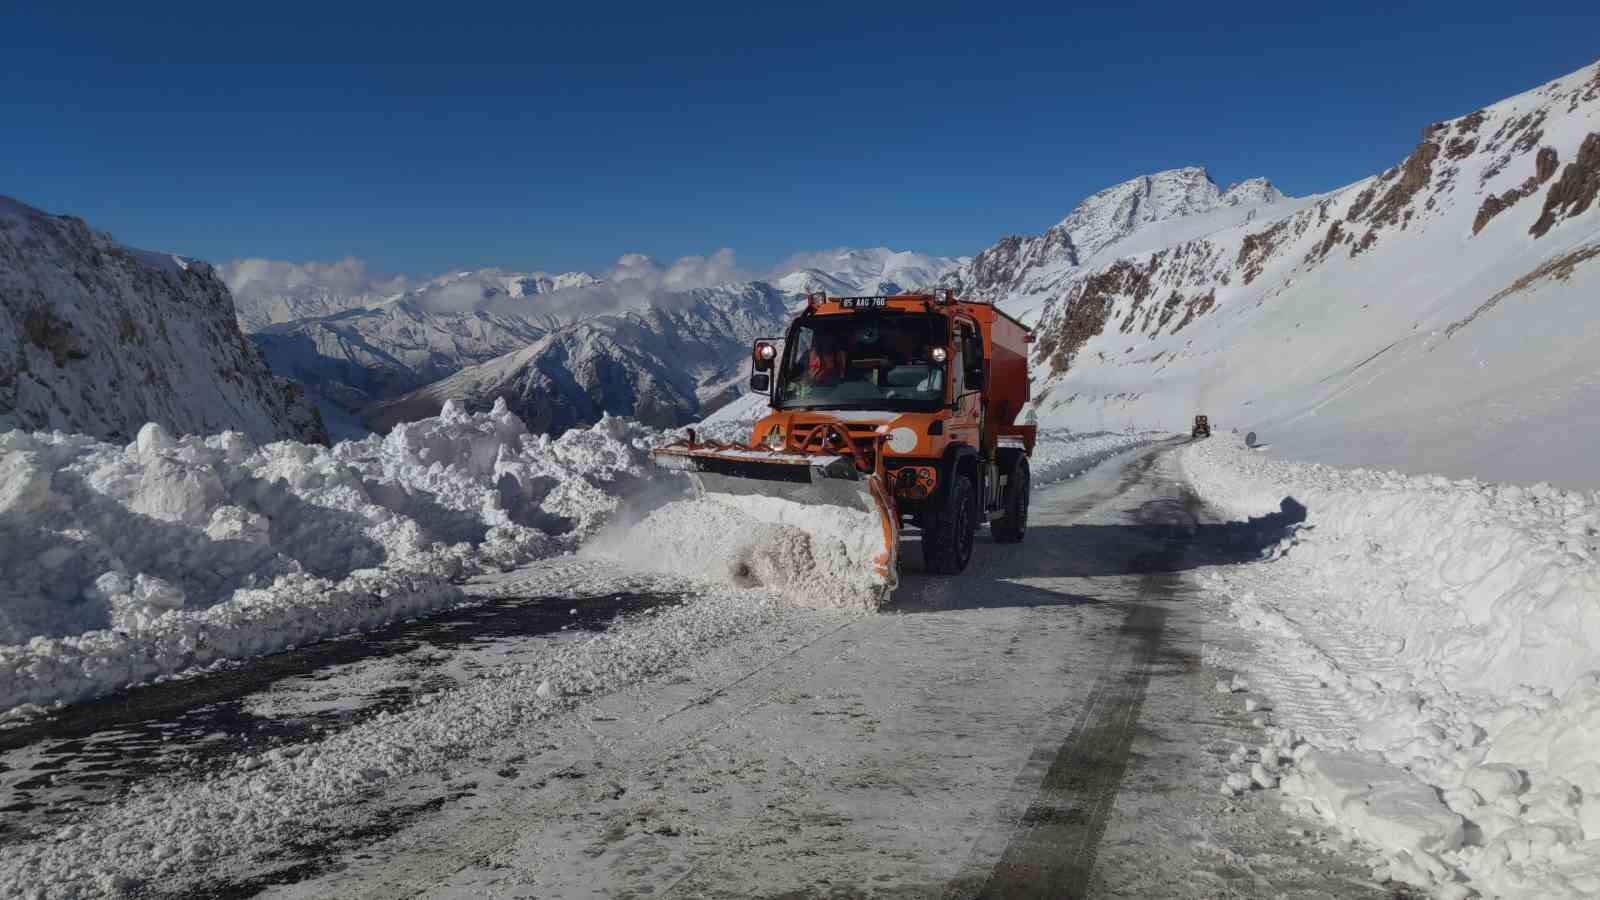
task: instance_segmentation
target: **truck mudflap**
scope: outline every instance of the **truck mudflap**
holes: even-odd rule
[[[864,472],[866,465],[859,453],[841,454],[776,451],[712,442],[696,443],[691,432],[690,440],[656,448],[651,455],[656,466],[690,474],[700,495],[730,498],[771,497],[806,506],[829,505],[865,512],[876,520],[876,539],[881,540],[881,548],[872,555],[873,570],[891,593],[898,581],[899,518],[880,462]],[[751,505],[734,503],[745,511],[759,514]],[[841,432],[844,442],[849,436]]]

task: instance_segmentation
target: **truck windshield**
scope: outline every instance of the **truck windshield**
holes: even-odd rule
[[[783,408],[881,409],[896,410],[934,409],[944,401],[946,361],[935,361],[932,350],[948,347],[945,319],[932,315],[887,313],[813,316],[794,327],[786,344],[785,359],[778,388],[777,405]]]

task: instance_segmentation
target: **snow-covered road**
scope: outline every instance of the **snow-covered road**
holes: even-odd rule
[[[45,722],[0,733],[1,887],[138,888],[159,896],[748,896],[753,895],[962,896],[1382,894],[1362,867],[1260,793],[1218,794],[1237,748],[1264,741],[1239,696],[1215,691],[1221,672],[1202,666],[1203,645],[1239,640],[1232,629],[1210,624],[1221,607],[1191,586],[1196,566],[1252,560],[1296,518],[1293,509],[1246,523],[1216,523],[1177,477],[1169,444],[1118,453],[1082,477],[1039,490],[1024,545],[981,544],[967,574],[939,579],[908,569],[890,608],[880,615],[785,607],[752,592],[707,592],[687,581],[632,575],[593,561],[562,559],[479,580],[469,590],[483,605],[83,705]]]

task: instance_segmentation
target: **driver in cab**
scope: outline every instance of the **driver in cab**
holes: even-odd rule
[[[806,383],[810,385],[830,385],[838,383],[844,376],[848,363],[847,354],[835,336],[820,330],[807,358]]]

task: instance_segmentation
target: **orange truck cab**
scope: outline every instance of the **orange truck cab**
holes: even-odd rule
[[[771,412],[755,424],[748,447],[696,454],[688,444],[700,470],[758,479],[799,480],[792,462],[835,455],[876,486],[892,543],[905,521],[921,528],[924,564],[932,572],[953,573],[963,570],[971,558],[977,525],[987,522],[996,541],[1019,542],[1025,534],[1030,490],[1029,458],[1035,444],[1035,427],[1013,424],[1029,398],[1028,345],[1033,339],[1027,327],[990,304],[963,302],[948,292],[854,297],[811,296],[782,339],[756,341],[752,351],[751,390],[768,395]],[[806,477],[822,480],[814,464]]]

